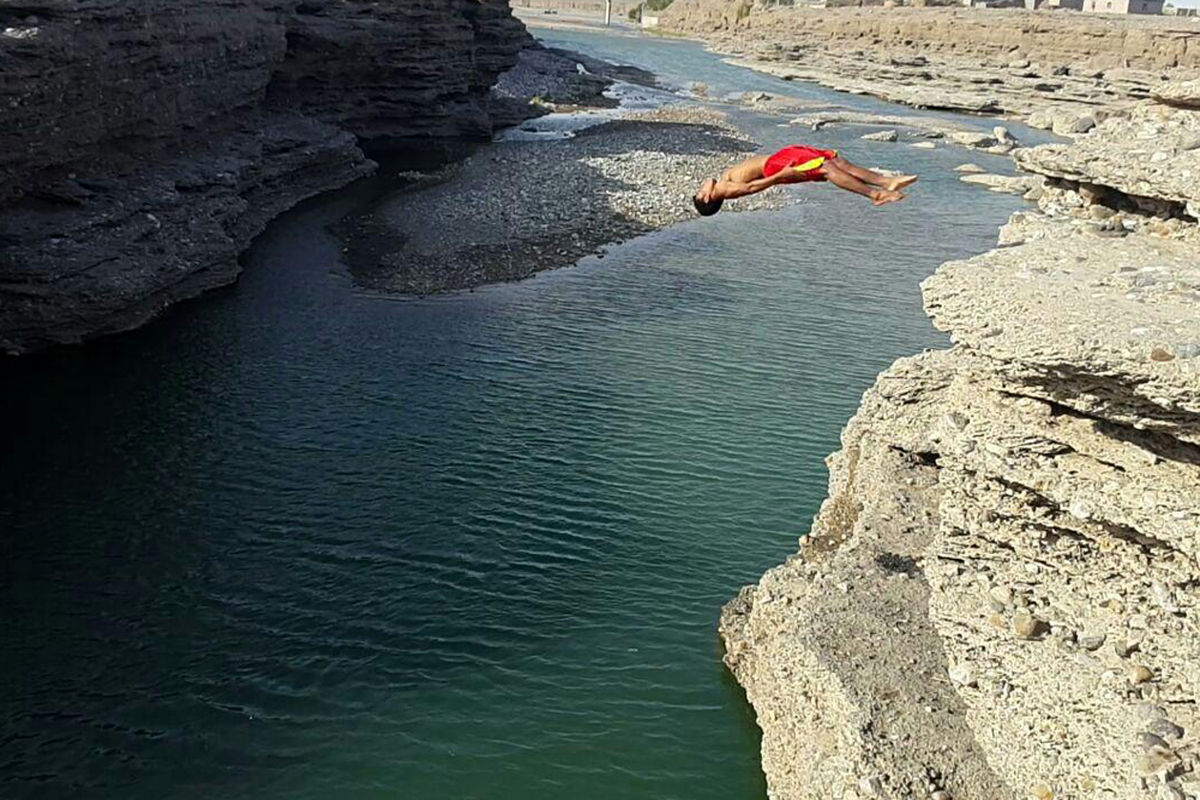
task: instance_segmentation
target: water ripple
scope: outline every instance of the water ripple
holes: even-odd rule
[[[339,254],[321,228],[341,199],[311,206],[282,220],[257,244],[242,284],[131,337],[30,363],[7,380],[0,416],[17,426],[0,487],[0,580],[6,603],[0,794],[6,797],[313,798],[753,798],[762,796],[754,722],[721,665],[714,625],[721,603],[791,551],[825,493],[823,459],[875,373],[896,357],[941,343],[920,312],[916,283],[940,261],[984,249],[1015,201],[962,186],[951,171],[952,153],[920,154],[926,175],[912,201],[880,213],[826,187],[813,188],[810,202],[756,217],[724,214],[629,243],[577,268],[470,294],[403,302],[356,293],[327,278]],[[692,44],[663,43],[698,75],[726,69]],[[789,134],[765,118],[754,123],[765,144]]]

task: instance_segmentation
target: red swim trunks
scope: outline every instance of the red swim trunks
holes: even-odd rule
[[[827,179],[818,170],[826,161],[837,157],[837,151],[825,150],[802,145],[794,145],[783,148],[769,157],[763,168],[763,177],[770,177],[785,169],[799,167],[799,180],[804,181],[823,181]]]

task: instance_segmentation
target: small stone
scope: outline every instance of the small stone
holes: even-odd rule
[[[1098,650],[1104,643],[1107,637],[1103,634],[1099,634],[1082,637],[1079,641],[1081,647],[1090,652]]]
[[[1020,610],[1013,615],[1012,630],[1018,639],[1031,640],[1041,638],[1045,633],[1047,624],[1026,610]]]
[[[920,142],[912,143],[911,147],[921,149],[935,149],[936,146],[933,142],[924,141]]]
[[[1169,750],[1171,749],[1167,742],[1162,738],[1152,733],[1144,732],[1139,735],[1139,742],[1143,749],[1149,751],[1156,749]]]
[[[963,687],[971,687],[977,684],[976,680],[970,666],[964,663],[957,663],[949,669],[949,678],[956,684]]]
[[[1053,800],[1054,794],[1050,787],[1045,784],[1037,784],[1030,789],[1030,797],[1036,800]]]
[[[1003,606],[1009,606],[1012,602],[1012,591],[1010,587],[1001,585],[990,588],[988,593],[990,598]]]
[[[955,131],[948,134],[948,139],[954,143],[969,147],[982,148],[990,146],[995,143],[992,137],[985,133],[977,131]]]
[[[1067,114],[1056,116],[1053,122],[1052,128],[1055,133],[1063,135],[1087,133],[1097,125],[1094,117],[1087,114],[1076,117]]]
[[[930,800],[952,800],[952,795],[948,792],[943,790],[933,791],[930,796]]]
[[[1093,657],[1084,653],[1074,653],[1072,656],[1072,661],[1077,664],[1086,668],[1096,668],[1100,666],[1100,663]]]
[[[1127,670],[1127,675],[1131,684],[1136,686],[1147,682],[1153,679],[1154,675],[1153,671],[1143,665],[1131,664]]]
[[[1126,658],[1138,650],[1139,642],[1130,640],[1125,638],[1120,638],[1113,641],[1113,649],[1116,655],[1121,658]]]
[[[1166,717],[1166,712],[1162,707],[1149,702],[1141,702],[1134,708],[1140,718],[1148,720],[1152,720]]]
[[[877,776],[865,776],[859,780],[858,784],[860,791],[869,797],[881,797],[883,793],[882,780]]]
[[[1165,783],[1160,787],[1159,796],[1162,800],[1187,800],[1187,796],[1179,787],[1169,783]]]
[[[863,135],[861,138],[868,141],[891,142],[896,142],[898,139],[898,134],[896,130],[885,130]]]
[[[1054,119],[1052,114],[1048,109],[1035,112],[1028,117],[1027,124],[1031,127],[1041,129],[1051,129],[1054,123]]]
[[[1141,753],[1137,762],[1139,771],[1144,775],[1152,775],[1169,770],[1179,762],[1179,756],[1172,751],[1164,751],[1159,749]]]
[[[1156,362],[1165,362],[1174,360],[1175,356],[1168,350],[1162,347],[1155,347],[1150,354],[1150,360]]]
[[[971,163],[966,163],[955,168],[955,171],[964,173],[975,174],[981,174],[987,172],[984,168],[978,165]]]
[[[1165,718],[1160,717],[1153,720],[1148,726],[1148,731],[1164,739],[1178,739],[1182,738],[1185,732],[1183,728],[1177,725]]]
[[[1083,521],[1087,521],[1091,519],[1093,514],[1093,510],[1090,504],[1081,499],[1076,499],[1069,502],[1067,510],[1071,515]]]

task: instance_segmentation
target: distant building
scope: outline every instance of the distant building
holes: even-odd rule
[[[1164,5],[1164,0],[1084,0],[1083,11],[1093,13],[1127,14],[1140,15],[1159,15],[1163,13]]]
[[[1024,0],[1024,7],[1029,10],[1070,10],[1081,11],[1084,7],[1084,0]]]
[[[1079,11],[1084,9],[1084,0],[1024,0],[1024,7],[1029,10],[1074,10]]]

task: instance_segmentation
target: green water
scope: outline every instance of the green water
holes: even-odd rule
[[[822,141],[876,163],[920,169],[924,179],[908,202],[882,211],[828,187],[805,187],[807,201],[778,212],[698,219],[523,283],[417,301],[356,292],[324,227],[363,200],[358,187],[310,203],[277,221],[252,249],[240,284],[184,306],[140,332],[3,366],[0,415],[6,427],[0,486],[0,589],[4,602],[0,713],[0,796],[18,798],[288,798],[757,800],[765,796],[752,711],[722,668],[715,624],[722,603],[794,549],[824,494],[824,458],[874,375],[896,357],[943,344],[921,314],[917,282],[944,260],[986,250],[1016,201],[961,185],[950,170],[966,154],[871,145],[844,131]],[[727,67],[694,45],[558,33],[556,42],[655,68],[668,81],[832,95]],[[768,147],[796,136],[779,118],[742,114],[737,118]]]

